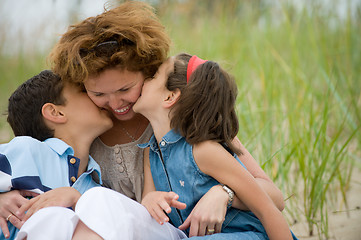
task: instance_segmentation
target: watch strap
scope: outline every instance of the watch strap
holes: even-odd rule
[[[234,197],[234,191],[227,186],[228,185],[222,184],[221,185],[223,189],[228,195],[227,209],[228,207],[229,209],[232,205]]]

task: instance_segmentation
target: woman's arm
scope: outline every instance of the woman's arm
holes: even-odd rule
[[[19,209],[25,204],[30,201],[25,197],[34,197],[39,194],[32,192],[24,190],[13,190],[8,192],[0,193],[0,226],[3,233],[6,238],[10,237],[8,227],[7,220],[11,223],[17,228],[20,229],[20,228],[24,222],[23,217],[19,213]]]
[[[35,197],[21,206],[18,211],[17,214],[22,218],[24,222],[31,217],[34,213],[43,208],[53,206],[67,207],[71,207],[74,209],[77,202],[81,195],[75,188],[71,187],[59,187],[46,192]]]
[[[9,230],[7,225],[7,221],[11,222],[16,228],[20,228],[21,224],[21,219],[20,217],[16,215],[16,213],[20,207],[28,201],[28,200],[21,195],[20,191],[16,190],[12,191],[3,193],[0,193],[0,226],[3,233],[6,238],[7,238],[11,235],[9,235]]]
[[[221,232],[222,225],[224,221],[227,210],[228,195],[223,189],[221,185],[216,185],[209,190],[197,203],[183,224],[179,226],[179,229],[184,230],[190,228],[189,233],[189,237],[198,236],[203,236],[207,234],[207,229],[214,229],[214,233],[218,233]]]
[[[283,212],[285,205],[282,192],[280,190],[267,175],[244,146],[237,137],[233,139],[233,143],[240,148],[243,154],[238,156],[241,161],[246,167],[247,169],[255,179],[258,184],[268,195],[279,210]],[[235,197],[234,202],[232,206],[239,209],[244,210],[249,210],[239,199]]]
[[[40,195],[36,193],[28,191],[22,190],[13,190],[9,192],[3,193],[0,194],[0,225],[5,237],[9,235],[9,230],[7,225],[6,217],[16,228],[20,229],[21,227],[28,218],[37,211],[42,208],[50,206],[58,206],[71,207],[75,205],[80,196],[79,192],[73,188],[69,187],[64,187],[52,190]],[[30,200],[24,197],[34,197]],[[26,210],[28,212],[25,214]],[[9,218],[7,217],[12,216]]]
[[[275,206],[270,198],[255,180],[255,178],[232,156],[218,143],[210,141],[206,141],[195,145],[193,149],[194,158],[201,171],[214,178],[221,183],[225,184],[231,188],[237,196],[261,221],[270,239],[293,239],[287,223],[282,214]]]

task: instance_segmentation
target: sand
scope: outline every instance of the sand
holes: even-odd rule
[[[355,167],[350,185],[350,189],[347,193],[347,199],[349,206],[349,211],[336,209],[337,210],[330,210],[329,215],[329,233],[330,237],[329,240],[361,240],[361,171]],[[307,226],[305,222],[301,222],[291,226],[292,230],[299,239],[316,240],[320,239],[317,235],[312,237],[308,236]]]

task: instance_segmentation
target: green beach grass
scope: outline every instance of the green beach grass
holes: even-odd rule
[[[173,41],[171,54],[186,52],[198,55],[203,58],[218,61],[235,76],[239,87],[237,107],[240,127],[239,138],[266,172],[283,191],[286,201],[285,214],[291,226],[302,219],[307,220],[309,236],[318,234],[321,239],[329,238],[328,216],[331,211],[347,209],[347,195],[353,170],[361,167],[360,155],[361,85],[361,7],[340,18],[334,8],[322,9],[317,1],[306,8],[301,9],[285,3],[277,5],[263,4],[263,1],[228,1],[226,6],[223,1],[213,1],[210,6],[207,1],[184,1],[180,3],[169,1],[167,5],[159,5],[157,10]],[[0,56],[0,111],[5,110],[9,94],[23,81],[47,67],[44,55],[30,56],[21,53],[11,57]],[[6,123],[6,119],[3,115],[0,119],[0,133],[4,133],[0,141],[5,142],[12,136]]]
[[[353,18],[346,16],[343,20],[336,14],[336,10],[322,11],[316,3],[308,9],[296,9],[291,5],[283,5],[277,9],[254,4],[243,4],[238,1],[231,1],[229,6],[217,5],[206,13],[199,11],[203,16],[195,19],[191,17],[179,19],[168,9],[169,16],[165,21],[175,42],[174,53],[184,51],[197,54],[204,58],[218,60],[233,73],[237,80],[239,88],[238,109],[240,127],[239,138],[285,194],[287,215],[290,224],[304,218],[308,222],[308,235],[318,234],[321,239],[329,238],[328,215],[331,209],[336,210],[340,205],[347,210],[347,192],[354,167],[360,167],[360,113],[361,33],[360,16]],[[197,9],[187,9],[196,16]]]

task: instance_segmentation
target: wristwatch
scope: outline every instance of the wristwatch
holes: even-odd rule
[[[227,208],[230,208],[232,205],[234,197],[234,193],[232,189],[230,189],[227,185],[221,184],[220,184],[225,192],[227,192],[228,196]]]

